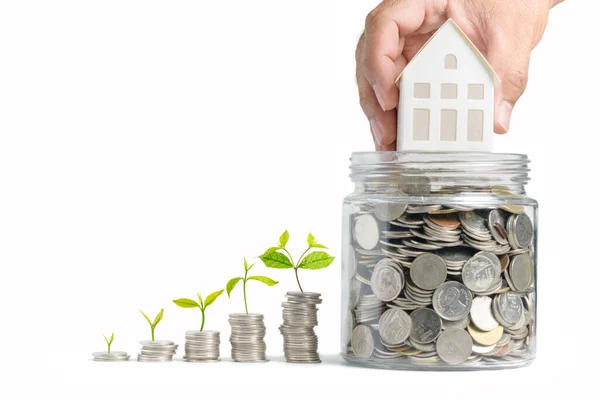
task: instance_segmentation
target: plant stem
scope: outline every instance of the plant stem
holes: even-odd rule
[[[311,247],[309,247],[301,256],[298,260],[298,264],[295,266],[298,267],[298,266],[301,262],[303,258],[310,249],[311,251]]]
[[[282,248],[281,249],[286,252],[292,264],[293,266],[294,264],[294,262],[292,257],[288,250],[284,247]]]
[[[108,343],[108,352],[110,355],[110,349],[111,345],[112,344]]]
[[[201,309],[202,315],[202,323],[200,329],[200,331],[203,331],[204,326],[205,322],[205,311],[202,307]]]
[[[152,341],[156,340],[155,339],[155,337],[154,333],[155,327],[151,326],[151,333]]]
[[[245,274],[243,281],[243,290],[244,302],[246,314],[248,314],[247,298],[246,294],[246,290],[247,274],[248,271],[246,271]]]
[[[296,266],[294,269],[296,277],[297,282],[300,290],[301,292],[302,294],[303,292],[303,290],[300,284],[300,283],[298,275],[298,269]]]

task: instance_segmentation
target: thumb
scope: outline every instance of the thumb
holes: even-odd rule
[[[487,57],[489,62],[496,72],[501,80],[500,84],[496,87],[495,102],[494,131],[501,134],[506,133],[509,129],[511,116],[514,106],[525,90],[527,85],[530,56],[532,48],[519,32],[513,31],[507,34],[494,35],[494,40],[488,48],[488,53]]]

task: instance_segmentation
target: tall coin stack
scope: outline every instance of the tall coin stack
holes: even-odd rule
[[[231,333],[230,342],[232,347],[231,352],[232,359],[237,362],[254,362],[267,361],[266,354],[266,344],[264,340],[266,332],[266,328],[264,324],[264,316],[261,314],[243,314],[230,314],[229,321],[231,328]]]
[[[185,354],[184,361],[192,362],[218,361],[220,356],[219,348],[220,346],[220,333],[217,331],[207,331],[191,330],[186,332]]]
[[[283,324],[279,328],[284,340],[284,354],[287,362],[300,363],[317,363],[321,362],[318,352],[318,339],[314,331],[314,327],[318,324],[317,315],[317,305],[322,302],[320,293],[294,292],[288,292],[286,296],[288,300],[282,303],[283,311]]]
[[[150,341],[152,340],[139,341],[142,346],[137,358],[138,362],[165,362],[172,361],[178,345],[171,341],[158,340]]]

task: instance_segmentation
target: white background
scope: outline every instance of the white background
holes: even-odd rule
[[[266,314],[269,363],[256,366],[225,361],[215,364],[103,364],[89,361],[91,352],[105,349],[101,334],[115,332],[114,350],[124,350],[136,357],[138,340],[148,338],[149,330],[138,309],[153,315],[164,306],[166,315],[157,329],[157,338],[183,342],[183,331],[199,327],[200,311],[177,308],[170,300],[221,289],[229,278],[241,274],[243,257],[254,257],[273,244],[284,229],[291,231],[291,247],[297,255],[309,230],[338,256],[340,252],[342,197],[353,190],[347,172],[351,151],[372,149],[368,124],[360,110],[354,78],[354,48],[367,14],[377,0],[134,1],[21,1],[0,1],[0,335],[2,342],[0,398],[17,398],[53,394],[62,398],[152,398],[262,395],[267,398],[321,398],[325,393],[342,398],[393,396],[419,398],[432,396],[521,397],[528,395],[580,394],[597,374],[598,301],[594,293],[599,281],[597,188],[599,134],[597,1],[568,1],[552,11],[545,37],[533,54],[528,90],[515,109],[510,134],[497,140],[497,151],[527,153],[533,161],[529,193],[541,203],[539,293],[539,355],[532,368],[482,373],[424,373],[366,370],[339,365],[339,259],[328,270],[300,272],[306,290],[323,292],[318,331],[324,364],[299,367],[282,363],[282,341],[278,331],[283,294],[295,285],[292,271],[271,270],[258,263],[254,271],[281,281],[272,289],[254,281],[249,284],[249,310]],[[241,291],[236,290],[229,301],[225,295],[208,309],[207,327],[222,331],[222,355],[229,356],[227,313],[243,311]]]

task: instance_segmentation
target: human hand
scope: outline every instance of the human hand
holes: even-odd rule
[[[377,151],[396,150],[396,112],[399,96],[395,81],[402,70],[431,36],[447,19],[452,18],[486,57],[501,79],[500,85],[496,87],[494,129],[495,133],[506,133],[509,128],[512,109],[527,85],[530,54],[541,38],[548,20],[549,9],[563,0],[384,0],[366,17],[365,30],[358,43],[356,51],[356,74],[361,106],[369,121]]]

